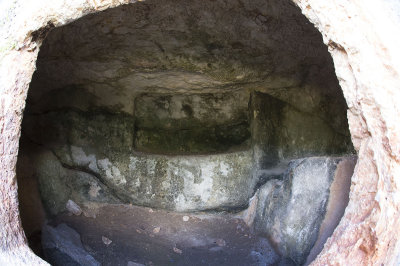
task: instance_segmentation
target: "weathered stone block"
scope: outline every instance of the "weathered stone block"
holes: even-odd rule
[[[213,209],[221,209],[245,207],[254,190],[255,182],[252,173],[252,150],[229,153],[209,155],[173,156],[135,153],[120,155],[129,159],[115,161],[111,159],[98,157],[94,154],[86,154],[82,148],[72,147],[72,161],[73,165],[92,171],[124,202],[144,206],[182,211],[191,211]]]
[[[129,172],[127,176],[125,185],[120,186],[124,194],[129,195],[130,200],[136,204],[160,208],[173,209],[180,211],[194,211],[198,210],[242,208],[247,206],[248,200],[253,194],[256,181],[253,177],[252,172],[253,167],[251,150],[237,152],[209,155],[174,156],[152,155],[142,155],[130,156]]]
[[[310,251],[317,239],[320,233],[320,228],[326,216],[327,212],[333,210],[327,210],[327,204],[330,199],[331,185],[336,176],[341,176],[350,180],[354,166],[354,158],[350,157],[313,157],[309,158],[301,159],[291,161],[288,168],[283,177],[283,180],[273,179],[260,188],[257,194],[257,207],[254,224],[257,231],[268,236],[282,255],[290,258],[299,264],[304,263]],[[344,161],[350,161],[353,167],[349,167],[346,172],[337,175],[338,168],[338,164]],[[346,205],[346,204],[339,206],[336,217],[338,223]],[[349,191],[349,186],[343,186],[342,189]],[[331,226],[331,234],[333,230],[336,225]]]
[[[214,209],[233,209],[245,207],[253,194],[256,181],[252,171],[253,167],[251,150],[228,153],[209,155],[174,156],[131,153],[120,154],[115,160],[95,154],[86,153],[81,147],[72,146],[67,148],[71,151],[65,156],[56,157],[51,151],[41,148],[30,151],[35,155],[35,165],[31,171],[39,177],[40,190],[44,205],[47,211],[53,215],[65,210],[65,205],[70,198],[80,204],[91,202],[108,203],[129,203],[142,206],[182,211],[192,211]]]

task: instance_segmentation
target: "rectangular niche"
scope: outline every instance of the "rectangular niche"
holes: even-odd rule
[[[134,146],[137,151],[164,154],[200,154],[224,152],[249,148],[251,135],[250,131],[248,110],[249,94],[243,91],[235,92],[196,94],[143,94],[135,99],[135,133]]]

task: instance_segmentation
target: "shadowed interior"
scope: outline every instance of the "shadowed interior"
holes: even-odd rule
[[[85,246],[86,221],[97,218],[101,226],[107,226],[108,215],[97,215],[110,205],[126,208],[128,204],[155,209],[157,214],[166,211],[190,214],[204,212],[211,227],[222,212],[228,213],[227,223],[233,222],[249,205],[250,199],[256,197],[263,205],[268,197],[259,196],[272,184],[282,184],[282,192],[277,191],[284,207],[293,188],[289,185],[297,179],[291,174],[304,168],[318,169],[330,175],[323,189],[328,192],[313,209],[318,209],[316,221],[321,222],[325,216],[330,187],[339,159],[288,163],[292,160],[318,156],[325,158],[353,154],[346,116],[347,107],[334,72],[332,61],[319,33],[290,1],[146,1],[109,10],[85,17],[73,23],[51,31],[42,46],[29,92],[22,128],[21,145],[17,168],[20,187],[21,215],[25,231],[32,240],[40,234],[45,217],[62,224],[64,212],[71,211],[66,204],[70,199],[84,211],[81,216],[65,219],[65,223],[76,218],[70,225],[79,232]],[[317,238],[303,239],[307,246],[300,255],[292,255],[288,247],[271,249],[271,253],[259,255],[254,245],[248,245],[249,262],[263,263],[266,257],[275,258],[271,263],[286,259],[302,264]],[[207,257],[216,244],[211,242],[177,248],[181,252],[190,246],[202,249],[199,253],[184,252],[183,264],[193,256]],[[253,236],[276,241],[266,222],[265,221]],[[231,254],[226,246],[218,244],[221,259]],[[165,259],[182,254],[169,246]],[[151,259],[138,256],[130,260],[148,264]],[[275,211],[271,215],[283,219],[285,212]],[[88,252],[101,262],[101,256],[89,248]],[[135,220],[124,219],[125,223],[135,224]],[[318,235],[319,223],[312,234]],[[150,244],[154,233],[148,235]],[[300,192],[307,192],[307,188],[300,188]]]

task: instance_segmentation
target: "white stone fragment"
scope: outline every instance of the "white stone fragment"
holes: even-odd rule
[[[81,209],[74,201],[70,200],[68,200],[66,204],[66,209],[71,213],[74,215],[78,216],[82,214],[82,210]]]
[[[113,241],[108,238],[104,236],[102,236],[102,242],[106,245],[108,246],[109,245],[112,243],[112,242]]]

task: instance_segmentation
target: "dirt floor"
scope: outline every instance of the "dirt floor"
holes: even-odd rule
[[[214,214],[188,214],[171,212],[127,205],[106,205],[79,216],[64,214],[57,217],[50,223],[54,225],[64,223],[76,230],[80,235],[84,247],[93,257],[103,265],[134,265],[138,263],[146,265],[244,265],[248,266],[255,265],[290,265],[290,263],[281,260],[272,248],[267,239],[254,235],[246,224],[240,219],[231,214],[222,213]]]

